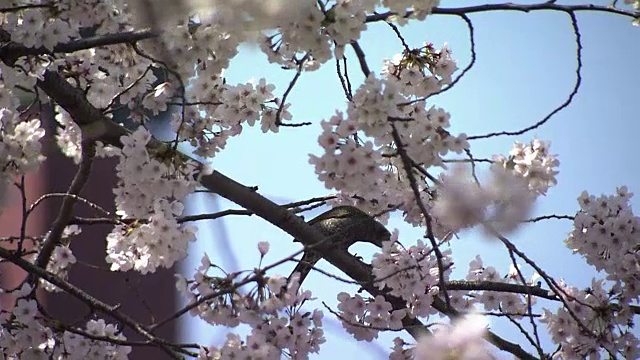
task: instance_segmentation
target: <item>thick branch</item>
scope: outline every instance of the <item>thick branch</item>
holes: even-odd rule
[[[89,102],[82,91],[68,83],[64,77],[56,72],[47,70],[44,74],[42,80],[38,80],[37,85],[40,88],[70,114],[76,124],[81,128],[83,141],[99,140],[107,144],[115,145],[120,144],[120,137],[128,133],[126,129],[116,124],[109,119],[98,109]]]
[[[35,263],[40,268],[46,269],[54,250],[59,243],[65,228],[72,217],[73,211],[76,201],[76,196],[80,194],[88,179],[90,174],[93,161],[94,151],[94,144],[84,143],[82,147],[82,159],[77,172],[72,181],[67,193],[74,196],[67,196],[63,198],[62,204],[59,210],[58,215],[49,230],[44,240],[42,248],[39,253]],[[30,280],[34,282],[38,279],[32,276]]]
[[[147,29],[143,30],[139,30],[112,34],[102,35],[75,40],[65,43],[55,45],[52,52],[44,47],[32,48],[28,48],[16,43],[8,43],[0,48],[0,58],[9,65],[16,61],[20,56],[35,55],[39,55],[55,53],[71,53],[77,51],[89,49],[97,47],[104,46],[127,43],[132,43],[138,41],[157,37],[159,34]]]

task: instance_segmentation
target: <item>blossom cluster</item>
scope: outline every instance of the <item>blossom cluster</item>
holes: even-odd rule
[[[509,315],[516,319],[526,314],[528,309],[529,305],[535,305],[537,301],[535,297],[528,299],[526,295],[504,292],[486,290],[484,291],[454,291],[451,298],[451,304],[456,308],[462,310],[470,310],[476,305],[481,305],[485,311],[500,311]],[[471,282],[478,282],[485,281],[497,283],[502,283],[523,284],[523,279],[520,278],[521,271],[512,264],[510,269],[506,276],[502,276],[498,270],[492,266],[485,266],[480,256],[478,255],[469,264],[469,269],[465,279]],[[540,275],[535,274],[529,279],[525,281],[526,285],[533,285]]]
[[[302,67],[307,70],[317,70],[321,64],[326,62],[333,56],[330,50],[331,39],[322,29],[324,14],[312,1],[303,1],[297,8],[297,14],[293,17],[282,19],[279,24],[277,33],[269,36],[264,36],[260,43],[261,50],[267,55],[269,62],[276,63],[289,68],[296,68],[300,66],[297,62],[301,62]],[[299,60],[295,57],[300,53],[306,53]]]
[[[0,167],[4,176],[9,177],[20,176],[37,169],[45,159],[41,152],[42,149],[41,140],[46,132],[41,126],[40,120],[34,119],[27,121],[20,121],[18,114],[6,108],[0,110]]]
[[[270,62],[277,63],[289,68],[297,68],[301,64],[303,69],[313,71],[332,58],[331,45],[335,44],[334,53],[337,58],[342,58],[344,54],[344,46],[359,39],[361,34],[366,28],[366,14],[379,10],[381,5],[403,14],[408,9],[415,10],[411,17],[424,18],[439,1],[435,0],[386,1],[372,0],[359,1],[347,0],[337,0],[333,6],[319,9],[314,1],[301,1],[295,6],[279,16],[274,17],[273,21],[270,25],[276,29],[274,34],[265,35],[260,43],[260,47],[267,55]],[[400,23],[406,23],[406,19],[400,17],[392,19]]]
[[[404,95],[422,97],[427,97],[436,93],[441,90],[443,85],[452,84],[452,75],[457,69],[457,65],[455,61],[452,57],[452,53],[449,47],[445,43],[439,51],[430,43],[425,43],[422,47],[394,55],[391,59],[386,59],[383,64],[382,75],[384,79],[396,79],[399,85],[399,91]]]
[[[146,147],[151,138],[151,134],[141,126],[133,134],[121,137],[122,149],[109,149],[108,154],[118,157],[119,162],[116,166],[118,184],[114,191],[117,207],[117,214],[124,219],[136,219],[135,223],[123,223],[116,225],[107,238],[107,262],[112,264],[110,269],[124,271],[134,269],[143,273],[153,272],[159,267],[170,268],[177,261],[185,258],[188,243],[195,240],[195,227],[184,224],[178,224],[177,217],[183,214],[184,208],[183,202],[186,196],[195,190],[196,185],[195,166],[168,159],[164,162],[150,156]],[[140,219],[147,220],[139,223]]]
[[[397,243],[397,230],[393,233],[391,241],[383,243],[382,252],[374,255],[372,262],[375,284],[379,289],[390,288],[389,293],[406,301],[409,317],[427,317],[435,312],[431,306],[433,299],[439,292],[440,276],[445,282],[450,274],[452,262],[450,250],[443,251],[441,261],[442,270],[439,266],[439,262],[432,248],[419,240],[409,248],[400,248]]]
[[[82,158],[82,145],[81,147],[82,136],[80,128],[73,120],[69,114],[63,109],[59,107],[56,107],[56,111],[55,120],[59,125],[56,130],[56,142],[62,153],[73,160],[75,164],[79,164]]]
[[[336,47],[336,58],[343,58],[344,47],[354,41],[358,40],[361,34],[366,28],[366,9],[362,6],[362,2],[343,0],[338,0],[334,6],[325,14],[326,32],[335,43]]]
[[[576,215],[574,221],[574,228],[565,241],[565,246],[584,257],[586,262],[594,267],[599,271],[604,271],[607,275],[607,280],[613,281],[616,291],[624,302],[638,299],[640,295],[640,255],[638,251],[640,247],[640,238],[639,233],[640,225],[639,218],[634,215],[630,203],[633,193],[629,193],[625,185],[617,188],[615,195],[603,195],[596,197],[585,191],[577,198],[581,209]]]
[[[480,316],[474,315],[469,315],[454,323],[450,324],[439,325],[432,335],[421,337],[413,348],[405,349],[406,343],[400,338],[395,338],[393,350],[389,358],[391,360],[442,360],[454,358],[459,359],[490,360],[497,359],[492,352],[487,346],[484,340],[484,335],[488,325],[486,319]]]
[[[75,264],[77,259],[71,250],[69,245],[58,245],[54,249],[46,270],[60,279],[66,280],[68,276],[68,273],[72,265]],[[70,225],[65,228],[61,237],[62,241],[68,244],[71,238],[81,233],[81,228],[76,225]],[[58,287],[47,281],[41,278],[40,282],[46,291],[55,292],[62,291]],[[32,258],[35,260],[35,256]]]
[[[321,157],[310,155],[310,163],[314,164],[319,178],[329,188],[340,190],[344,199],[354,195],[371,203],[376,203],[375,207],[369,205],[371,212],[394,204],[403,203],[406,214],[419,212],[414,201],[407,201],[413,197],[400,160],[389,155],[393,142],[389,114],[408,121],[397,121],[395,127],[407,154],[412,160],[428,169],[432,166],[444,166],[442,156],[451,151],[460,153],[469,147],[465,133],[455,137],[443,130],[450,126],[448,113],[439,108],[424,109],[424,102],[418,102],[410,106],[400,107],[396,84],[370,77],[354,96],[354,105],[350,104],[348,117],[339,111],[327,121],[320,122],[323,130],[317,141],[325,151]],[[423,201],[432,212],[441,234],[446,230],[455,232],[488,220],[500,230],[514,230],[529,214],[537,194],[544,194],[555,182],[558,162],[554,156],[548,153],[549,144],[534,139],[529,146],[516,142],[510,158],[498,157],[492,169],[490,182],[484,188],[473,182],[471,176],[464,176],[459,172],[441,178],[440,184],[435,189],[436,196],[427,198]],[[373,142],[361,140],[358,136],[359,131],[373,138]],[[408,204],[414,204],[413,210]]]
[[[420,20],[424,20],[427,14],[431,13],[432,8],[438,6],[440,2],[439,0],[382,0],[382,5],[389,8],[390,11],[397,12],[398,14],[402,14],[408,9],[410,9],[415,13],[411,16]],[[370,1],[376,5],[378,5],[379,1]],[[404,22],[400,22],[400,24],[404,24]],[[393,19],[399,21],[399,19]]]
[[[415,99],[418,95],[413,87],[417,79],[432,86],[434,92],[440,89],[456,68],[449,55],[449,50],[445,47],[440,53],[444,54],[434,64],[447,63],[447,73],[438,72],[439,79],[434,75],[424,75],[423,71],[414,66],[415,74],[405,71],[388,70],[394,66],[399,70],[401,66],[389,62],[381,79],[371,74],[355,92],[348,106],[346,115],[339,111],[328,120],[321,123],[323,131],[317,140],[325,152],[320,156],[310,155],[310,163],[314,165],[319,178],[327,188],[339,190],[343,199],[356,197],[364,200],[357,205],[372,212],[400,204],[405,213],[414,213],[418,210],[403,164],[396,148],[401,147],[416,164],[427,169],[432,166],[443,166],[443,156],[450,152],[460,153],[469,147],[465,134],[454,136],[444,129],[450,126],[450,114],[443,109],[433,106],[427,109],[425,100]],[[397,143],[393,135],[395,130],[401,143]],[[364,134],[371,139],[362,139]],[[423,222],[417,219],[416,224]]]
[[[308,359],[309,353],[317,353],[321,344],[325,342],[322,326],[323,312],[318,310],[308,313],[300,307],[312,297],[309,291],[299,292],[298,276],[294,276],[289,280],[279,276],[273,276],[265,279],[264,284],[244,294],[235,287],[220,286],[225,283],[239,283],[248,282],[246,278],[235,281],[236,273],[222,279],[209,273],[216,268],[205,253],[192,281],[177,275],[176,287],[188,301],[188,306],[194,306],[190,312],[210,324],[235,328],[241,325],[248,326],[251,330],[244,340],[236,333],[229,333],[225,342],[220,346],[202,347],[198,359],[236,358],[255,357],[278,360],[285,351],[294,359]],[[267,251],[261,248],[262,255]]]
[[[548,189],[557,184],[556,176],[559,172],[555,169],[559,166],[559,161],[555,155],[549,153],[550,143],[536,139],[527,144],[515,141],[514,146],[507,157],[500,155],[494,156],[494,167],[501,167],[514,173],[522,177],[527,180],[529,189],[541,195],[545,195]]]
[[[489,181],[481,186],[462,168],[455,168],[452,174],[441,175],[441,183],[435,188],[436,196],[431,209],[433,215],[444,227],[454,232],[480,224],[490,224],[496,229],[507,231],[513,230],[521,224],[529,215],[537,195],[529,190],[527,182],[521,177],[496,167],[491,171]]]
[[[16,305],[9,316],[0,318],[0,353],[3,359],[13,360],[22,359],[82,359],[86,358],[97,359],[127,359],[132,347],[115,344],[108,339],[125,341],[126,338],[115,325],[106,323],[103,319],[89,320],[84,329],[76,327],[74,332],[67,330],[62,331],[45,326],[43,317],[39,314],[37,301],[29,296],[34,288],[25,283],[22,287],[10,293],[17,298]],[[90,339],[81,333],[86,333],[91,336],[104,338],[106,341]]]
[[[370,341],[378,336],[380,331],[397,329],[405,316],[425,318],[438,313],[432,305],[434,297],[440,296],[439,281],[442,272],[444,281],[448,281],[453,265],[450,250],[443,252],[442,264],[446,270],[440,271],[437,258],[433,251],[418,239],[417,244],[407,249],[399,248],[397,244],[398,231],[394,231],[391,241],[385,242],[381,252],[374,255],[372,263],[375,283],[378,288],[388,290],[390,294],[406,301],[407,307],[402,309],[393,309],[392,304],[379,295],[374,299],[367,299],[359,295],[339,294],[339,316],[345,329],[358,340]],[[528,307],[536,304],[536,297],[528,298],[523,294],[492,291],[477,291],[447,290],[451,306],[461,312],[472,313],[478,311],[477,306],[481,306],[485,311],[498,311],[509,314],[514,319],[526,316]],[[446,327],[441,339],[437,336],[423,341],[436,348],[443,346],[443,355],[448,351],[460,350],[459,346],[466,344],[470,352],[479,351],[480,359],[493,359],[493,355],[486,351],[481,341],[484,330],[484,324],[477,333],[471,332],[469,336],[478,340],[470,343],[454,341],[460,334],[454,336],[446,332],[452,327]],[[513,265],[507,276],[502,277],[494,267],[490,266],[485,267],[479,255],[470,264],[466,280],[472,283],[484,281],[523,284],[518,272]],[[419,359],[428,358],[416,353],[420,345],[414,349],[404,349],[405,342],[398,338],[391,358],[404,359]],[[535,275],[525,283],[531,286],[539,275]],[[447,336],[452,336],[448,343]],[[429,347],[423,346],[425,350]]]
[[[30,172],[38,169],[40,165],[46,158],[42,153],[42,146],[41,142],[45,132],[40,120],[35,117],[30,109],[21,108],[19,99],[13,91],[17,88],[32,88],[37,80],[37,74],[28,74],[24,71],[23,62],[18,61],[18,68],[13,68],[0,62],[0,198],[0,213],[8,201],[8,189],[13,180]]]
[[[540,321],[546,324],[553,341],[560,345],[559,358],[566,359],[581,359],[585,358],[598,359],[602,358],[601,348],[611,355],[618,354],[625,359],[637,359],[640,355],[640,342],[634,333],[633,324],[634,313],[621,296],[619,288],[606,289],[604,280],[597,280],[593,279],[590,287],[585,290],[581,290],[563,283],[558,284],[562,287],[560,295],[569,307],[560,307],[554,312],[544,308],[543,315]],[[619,302],[615,300],[624,300]]]
[[[495,155],[493,164],[490,169],[490,177],[486,184],[480,184],[465,168],[457,167],[452,173],[441,175],[440,182],[435,188],[435,198],[432,204],[432,214],[444,227],[454,232],[480,224],[490,225],[496,231],[511,231],[517,228],[529,215],[538,196],[546,194],[549,188],[556,184],[557,169],[559,162],[555,156],[549,153],[550,144],[534,138],[529,144],[515,142],[509,156]]]
[[[340,292],[337,297],[338,301],[339,318],[343,326],[348,333],[352,334],[355,339],[361,341],[371,341],[378,337],[379,332],[383,330],[398,330],[403,328],[402,320],[406,317],[407,309],[393,309],[392,304],[387,301],[383,296],[379,295],[372,299],[366,299],[357,294],[352,296],[345,292]]]
[[[244,124],[254,126],[259,119],[263,133],[270,131],[277,133],[279,129],[279,122],[293,118],[288,110],[289,104],[281,104],[279,100],[274,98],[273,92],[275,86],[267,83],[263,77],[256,83],[248,82],[244,84],[232,85],[222,83],[222,78],[209,70],[204,70],[192,83],[192,90],[187,93],[187,101],[200,104],[188,107],[187,116],[183,117],[181,113],[174,113],[172,119],[172,127],[179,135],[179,140],[189,141],[192,146],[196,147],[195,154],[205,157],[211,157],[225,147],[228,139],[241,133]]]
[[[80,36],[80,29],[94,27],[97,35],[112,33],[122,29],[124,25],[130,21],[129,15],[121,8],[117,6],[117,2],[96,0],[62,0],[51,3],[49,7],[27,7],[23,12],[6,12],[1,15],[3,29],[11,33],[11,40],[27,47],[44,47],[51,52],[56,45]]]
[[[8,107],[0,108],[0,213],[7,202],[9,184],[14,178],[24,175],[28,172],[36,170],[45,159],[45,155],[42,155],[41,142],[45,132],[41,125],[40,120],[34,119],[27,121],[21,121],[19,115]],[[4,89],[0,89],[0,93]]]
[[[38,47],[43,46],[52,52],[55,45],[68,41],[70,38],[78,35],[78,28],[72,29],[68,21],[60,19],[47,19],[41,10],[34,9],[30,9],[23,12],[21,19],[14,13],[5,14],[5,24],[13,30],[11,33],[11,40],[22,44],[28,47]]]
[[[418,54],[405,54],[386,62],[380,79],[371,73],[354,93],[348,104],[346,115],[339,111],[328,120],[321,123],[323,131],[317,140],[325,152],[320,156],[310,155],[310,163],[314,165],[319,178],[327,188],[340,190],[340,202],[353,202],[353,198],[363,199],[357,205],[373,213],[403,203],[401,209],[407,214],[417,214],[413,224],[422,224],[423,220],[407,178],[403,163],[396,148],[401,147],[416,164],[427,169],[432,166],[443,166],[442,157],[451,151],[459,154],[469,147],[465,133],[455,137],[445,130],[450,126],[450,115],[444,109],[433,106],[427,108],[425,100],[419,98],[439,91],[443,85],[451,82],[451,76],[457,68],[450,55],[450,50],[445,46],[438,52],[429,44]],[[393,134],[395,130],[401,143],[397,143]],[[362,139],[364,134],[370,139]]]
[[[438,284],[440,280],[439,275],[438,261],[431,248],[419,241],[413,246],[407,249],[399,248],[397,242],[398,234],[397,229],[392,235],[391,240],[383,244],[382,252],[375,254],[372,263],[375,286],[381,289],[389,288],[389,294],[405,300],[407,308],[395,309],[384,297],[379,295],[372,299],[366,299],[357,294],[352,296],[344,292],[338,294],[338,303],[339,316],[344,328],[358,340],[370,341],[377,337],[379,332],[383,330],[396,330],[402,328],[402,320],[407,316],[412,318],[429,316],[437,312],[432,306],[433,299],[439,292]],[[442,263],[446,269],[443,274],[443,280],[447,278],[451,270],[450,250],[443,254]]]

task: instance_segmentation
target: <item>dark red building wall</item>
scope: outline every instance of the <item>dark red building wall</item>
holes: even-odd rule
[[[70,270],[69,281],[96,298],[111,305],[121,305],[120,311],[145,324],[164,318],[176,309],[173,271],[167,270],[144,276],[131,272],[122,273],[109,271],[109,265],[105,262],[106,236],[111,229],[112,225],[91,225],[82,227],[83,232],[74,239],[71,247],[78,261]],[[44,146],[47,159],[38,172],[30,174],[26,177],[27,199],[29,204],[43,194],[51,192],[66,192],[76,170],[76,165],[57,151],[55,141],[50,135],[55,133],[54,127],[55,121],[50,111],[44,120],[47,127],[47,137]],[[89,180],[81,195],[109,211],[115,211],[112,191],[116,179],[113,159],[95,159]],[[90,309],[72,296],[60,293],[52,294],[46,293],[43,298],[51,315],[83,327],[89,319]],[[56,216],[61,203],[61,198],[47,199],[30,217],[27,229],[27,235],[38,235],[43,234]],[[15,188],[11,203],[0,216],[0,236],[18,235],[22,212],[22,207],[19,193]],[[0,279],[3,288],[13,288],[24,279],[25,273],[8,264],[0,264]],[[149,347],[134,348],[130,359],[162,359],[168,357],[157,349]],[[104,216],[82,203],[76,203],[75,214],[82,217]],[[175,339],[175,327],[172,323],[159,328],[156,335],[171,340]],[[5,309],[12,307],[13,299],[5,295],[0,297],[0,305]],[[125,328],[125,334],[129,340],[144,340]],[[101,313],[99,317],[105,318],[109,322],[115,322]]]

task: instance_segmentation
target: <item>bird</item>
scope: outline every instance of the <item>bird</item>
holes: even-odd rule
[[[353,206],[345,205],[337,206],[325,212],[310,220],[308,224],[320,231],[327,239],[330,243],[314,245],[317,247],[338,247],[346,251],[350,246],[359,241],[367,242],[382,248],[382,243],[390,239],[391,235],[389,231],[379,222],[363,211]],[[303,281],[309,273],[313,267],[322,257],[320,253],[311,249],[305,249],[302,257],[288,279],[290,280],[295,273],[300,273],[298,284],[301,285]],[[300,242],[297,238],[293,242]]]

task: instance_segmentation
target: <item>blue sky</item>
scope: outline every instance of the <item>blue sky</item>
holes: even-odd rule
[[[560,159],[559,184],[537,203],[535,214],[574,214],[577,208],[576,199],[583,189],[593,194],[614,193],[616,186],[627,184],[631,192],[640,192],[636,142],[640,129],[637,108],[640,77],[637,67],[640,50],[640,29],[632,26],[629,19],[606,14],[578,13],[583,43],[583,80],[581,89],[571,105],[538,129],[518,137],[504,137],[473,141],[470,146],[474,156],[485,158],[497,153],[507,154],[515,140],[526,142],[534,137],[551,141],[551,149]],[[477,135],[499,130],[518,130],[536,122],[565,100],[574,85],[576,60],[574,39],[568,15],[558,12],[493,12],[471,15],[475,30],[477,59],[475,66],[454,88],[429,101],[451,113],[452,132]],[[259,128],[246,128],[241,136],[230,140],[227,149],[215,157],[212,164],[216,169],[246,185],[257,185],[261,193],[280,203],[305,199],[330,193],[318,180],[308,160],[308,153],[321,154],[316,139],[320,130],[319,122],[346,106],[333,61],[317,72],[303,74],[288,100],[295,122],[311,121],[313,125],[300,128],[282,128],[278,134],[263,134]],[[257,241],[270,241],[272,249],[265,261],[271,263],[298,250],[300,244],[293,244],[289,236],[257,217],[229,217],[223,220],[199,222],[200,236],[192,261],[184,264],[184,273],[191,276],[203,251],[228,271],[255,268],[259,260]],[[568,220],[552,220],[523,228],[510,236],[516,245],[554,276],[585,287],[596,273],[562,245],[572,225]],[[413,23],[400,29],[410,46],[418,47],[424,42],[432,42],[437,48],[447,41],[460,68],[467,66],[470,48],[467,28],[461,19],[451,16],[432,16],[422,23]],[[264,77],[276,85],[276,93],[281,95],[295,73],[267,65],[266,58],[256,49],[244,48],[232,63],[226,81],[233,83]],[[452,242],[458,277],[463,277],[472,258],[477,254],[504,274],[508,271],[509,261],[502,248],[471,230]],[[318,360],[355,352],[370,359],[385,359],[390,342],[355,343],[326,310],[325,330],[327,338]],[[371,69],[378,74],[383,60],[401,51],[401,44],[387,25],[380,23],[371,25],[360,41]],[[337,292],[355,289],[313,273],[303,285],[333,306]],[[222,342],[227,330],[194,325],[191,321],[184,324],[189,333],[186,339],[215,344]],[[210,195],[198,195],[189,206],[191,213],[238,207],[222,199],[216,200]],[[404,245],[422,237],[421,231],[404,225],[397,214],[390,221],[389,228],[398,227]],[[355,88],[362,80],[357,63],[350,62],[351,78]],[[495,323],[497,331],[516,341],[520,339],[514,330]],[[374,249],[364,245],[351,248],[368,260]],[[295,264],[284,264],[275,271],[287,276]],[[458,1],[441,1],[442,7],[460,6]],[[319,267],[335,271],[327,262]],[[485,2],[465,1],[466,6]],[[582,3],[575,1],[558,1],[565,4]],[[347,57],[353,61],[354,55],[348,50]],[[608,5],[607,0],[596,4]]]

